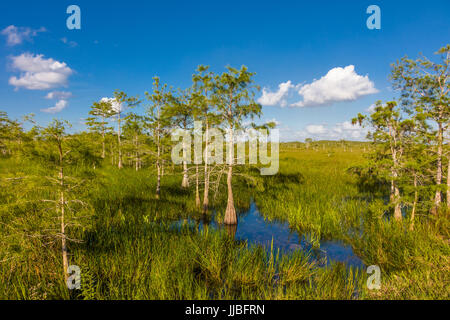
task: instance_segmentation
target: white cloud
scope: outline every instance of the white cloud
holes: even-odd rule
[[[358,125],[352,125],[350,121],[346,121],[341,123],[337,123],[331,126],[324,124],[312,124],[307,126],[302,130],[293,130],[287,127],[280,129],[280,137],[282,141],[303,141],[307,138],[311,138],[315,140],[339,140],[346,139],[344,140],[364,141],[367,135],[368,129],[362,127]]]
[[[36,30],[26,27],[17,27],[13,25],[10,25],[1,31],[1,34],[6,36],[7,38],[7,45],[12,46],[20,44],[25,40],[29,41],[40,32],[44,32],[47,30],[43,27],[40,27],[42,28]]]
[[[11,58],[13,62],[12,64],[13,68],[22,72],[22,73],[18,79],[15,75],[9,79],[9,83],[17,88],[22,87],[32,90],[45,90],[66,85],[68,77],[73,73],[72,69],[68,67],[66,63],[53,60],[52,58],[46,59],[42,55],[34,55],[27,53]]]
[[[336,138],[350,140],[364,140],[367,134],[367,130],[362,127],[358,125],[353,125],[351,122],[347,121],[342,123],[337,123],[332,129],[330,135],[331,137]]]
[[[353,101],[363,96],[370,94],[377,93],[378,91],[375,87],[373,82],[369,80],[368,76],[361,76],[356,73],[352,64],[343,68],[339,67],[331,69],[327,74],[318,80],[314,80],[312,83],[300,86],[299,95],[303,96],[303,100],[290,105],[296,107],[319,106],[344,101]]]
[[[278,105],[278,104],[283,107],[287,105],[286,98],[287,95],[289,91],[289,89],[294,88],[294,85],[292,85],[291,81],[289,81],[279,84],[278,88],[280,88],[275,92],[271,92],[266,89],[268,88],[263,88],[263,92],[261,97],[258,99],[258,103],[259,103],[264,106],[271,106]]]
[[[61,41],[65,44],[69,45],[70,47],[74,47],[78,46],[78,43],[74,41],[69,41],[66,37],[62,37],[64,38],[61,38]]]
[[[53,113],[51,114],[57,113],[61,111],[67,106],[68,102],[65,100],[59,100],[55,105],[54,107],[50,107],[45,109],[41,109],[42,112],[49,113]]]
[[[295,141],[302,141],[306,138],[308,137],[308,133],[304,130],[296,130],[286,125],[284,126],[279,128],[280,136],[280,141],[282,142]]]
[[[52,91],[47,94],[45,98],[48,99],[62,99],[66,100],[72,96],[72,94],[71,92],[61,91]]]
[[[324,125],[309,125],[306,127],[306,131],[311,134],[322,134],[326,132]]]

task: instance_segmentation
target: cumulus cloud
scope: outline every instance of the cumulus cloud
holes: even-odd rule
[[[288,93],[291,88],[294,88],[294,85],[290,82],[292,81],[289,81],[279,84],[278,89],[278,91],[274,92],[270,92],[267,88],[263,88],[263,91],[262,96],[258,99],[258,103],[259,103],[264,106],[271,106],[278,105],[282,106],[282,107],[287,105],[286,98]]]
[[[54,107],[50,107],[45,109],[41,109],[42,112],[54,114],[55,113],[57,113],[63,110],[67,105],[69,103],[65,100],[61,100],[57,101]]]
[[[47,30],[43,27],[40,27],[42,28],[36,30],[26,27],[17,27],[13,25],[10,25],[1,31],[1,34],[6,36],[7,40],[7,44],[10,46],[14,46],[20,44],[25,40],[29,41],[34,37],[40,32],[44,32]]]
[[[326,132],[326,129],[324,125],[309,125],[306,127],[306,131],[311,134],[315,135],[318,134],[322,134]]]
[[[311,124],[300,130],[293,129],[287,126],[280,128],[280,140],[284,142],[293,141],[303,141],[307,138],[311,138],[315,140],[332,140],[336,141],[341,140],[364,141],[367,135],[368,129],[357,125],[353,125],[348,121],[336,123],[334,125],[322,124]]]
[[[334,68],[328,71],[327,74],[318,80],[315,80],[308,84],[301,84],[295,85],[290,81],[279,84],[277,91],[272,92],[266,88],[263,88],[262,96],[257,101],[264,106],[273,106],[278,105],[282,107],[288,105],[287,99],[291,90],[296,90],[299,95],[304,98],[300,101],[290,104],[293,107],[303,107],[329,105],[338,102],[349,101],[353,101],[366,95],[373,94],[378,92],[374,84],[367,75],[363,76],[356,74],[354,65],[350,65],[343,68],[339,67]]]
[[[303,141],[307,136],[306,137],[306,132],[303,130],[296,130],[288,126],[284,126],[280,128],[279,129],[280,137],[280,141],[282,142],[299,141]]]
[[[352,64],[343,68],[339,67],[331,69],[327,74],[318,80],[316,80],[309,84],[302,85],[298,91],[299,95],[303,96],[303,100],[293,104],[290,106],[298,107],[317,106],[331,104],[336,102],[349,101],[353,101],[365,95],[376,93],[378,92],[373,83],[366,74],[366,76],[357,75]]]
[[[62,99],[66,100],[72,96],[72,94],[71,92],[61,91],[52,91],[47,94],[45,98],[48,99]]]
[[[332,128],[332,132],[331,136],[339,137],[340,139],[353,140],[363,140],[365,139],[367,134],[367,130],[362,127],[358,125],[353,125],[351,122],[347,121],[342,123],[338,123]]]
[[[45,90],[66,85],[68,77],[74,72],[66,63],[57,61],[51,58],[45,59],[43,55],[36,55],[25,53],[12,58],[12,67],[17,70],[22,72],[19,77],[14,76],[9,79],[9,83],[17,88],[22,87],[32,90]]]

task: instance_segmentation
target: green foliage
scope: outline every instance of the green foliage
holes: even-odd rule
[[[237,165],[233,178],[234,200],[238,212],[248,209],[253,198],[266,221],[288,222],[289,228],[313,248],[284,252],[233,239],[228,229],[221,226],[227,202],[224,166],[203,167],[205,178],[211,179],[211,191],[214,195],[208,204],[220,226],[214,227],[207,222],[213,217],[200,211],[193,195],[193,188],[180,188],[181,168],[167,164],[171,150],[170,129],[177,127],[191,130],[193,120],[201,120],[209,127],[241,129],[245,122],[261,115],[261,106],[254,101],[258,88],[246,66],[238,70],[230,67],[220,75],[214,75],[206,66],[199,66],[190,89],[175,92],[155,77],[152,93],[146,93],[146,115],[130,112],[121,117],[126,107],[136,107],[142,101],[116,90],[112,100],[93,103],[88,120],[89,132],[70,133],[67,121],[55,120],[45,128],[35,124],[32,115],[25,118],[35,126],[25,133],[20,122],[9,119],[6,113],[0,112],[0,279],[0,299],[424,299],[448,299],[449,213],[443,206],[434,216],[429,214],[435,192],[447,190],[435,177],[435,167],[445,156],[443,141],[439,138],[447,124],[448,95],[441,96],[435,82],[444,79],[449,50],[444,48],[438,53],[447,55],[443,64],[405,60],[394,69],[393,78],[404,91],[401,110],[395,102],[377,103],[374,113],[369,116],[358,115],[353,122],[372,126],[371,143],[343,141],[312,141],[281,144],[280,169],[275,176],[260,176],[255,167]],[[382,289],[374,292],[366,288],[366,271],[335,262],[321,267],[312,257],[324,240],[340,241],[350,246],[366,265],[380,265],[382,272]],[[68,247],[70,264],[81,266],[81,290],[68,291],[65,285],[61,257],[61,236],[71,243]],[[393,222],[388,212],[399,208],[404,219]],[[58,229],[63,215],[68,229],[64,233]],[[425,98],[416,95],[415,89],[429,91],[429,96]],[[420,75],[419,68],[433,71],[435,76]],[[109,126],[114,116],[118,132],[112,133]],[[394,201],[388,201],[392,185],[397,191]],[[430,119],[437,120],[438,131],[427,123]],[[262,125],[270,130],[274,123]]]
[[[366,276],[364,270],[356,270],[337,263],[324,268],[313,263],[303,251],[295,251],[289,254],[266,251],[262,247],[250,246],[230,240],[226,233],[211,228],[198,232],[192,222],[178,228],[172,223],[184,218],[199,222],[202,217],[195,208],[194,200],[191,194],[180,189],[180,176],[168,176],[163,180],[161,200],[157,201],[152,195],[156,181],[154,170],[144,169],[137,172],[130,168],[119,169],[109,166],[95,169],[96,175],[91,177],[85,196],[92,205],[91,219],[81,228],[72,229],[68,235],[84,241],[70,245],[70,263],[80,266],[82,271],[82,290],[72,293],[71,297],[79,299],[325,299],[386,298],[448,298],[441,282],[448,270],[449,247],[439,230],[447,229],[419,216],[414,232],[408,232],[380,218],[382,214],[369,194],[360,193],[352,176],[346,172],[346,168],[363,163],[362,148],[353,147],[353,152],[344,152],[340,144],[328,145],[336,155],[330,160],[327,151],[281,149],[280,173],[264,181],[264,191],[260,192],[248,187],[244,180],[236,179],[236,203],[238,208],[246,208],[252,196],[267,219],[288,220],[292,228],[322,239],[338,239],[350,243],[366,264],[379,264],[382,268],[383,294],[365,289]],[[11,280],[0,288],[1,298],[48,299],[70,298],[58,271],[61,267],[58,246],[43,245],[46,241],[36,238],[31,243],[25,235],[22,242],[11,231],[9,226],[41,229],[52,222],[39,213],[46,210],[36,205],[19,207],[4,206],[1,212],[2,222],[9,222],[1,228],[3,261],[0,265],[0,276]],[[15,164],[9,160],[2,160],[1,172],[9,176],[29,174],[38,168],[30,163],[24,166]],[[23,200],[42,199],[47,189],[30,187]],[[24,190],[26,184],[2,193],[2,204],[20,189]],[[213,207],[225,206],[226,195],[222,192]],[[4,255],[6,247],[16,251],[15,256]],[[371,215],[365,214],[369,202]],[[405,288],[407,279],[414,280]]]

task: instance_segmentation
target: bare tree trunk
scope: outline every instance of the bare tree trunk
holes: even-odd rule
[[[228,150],[229,150],[227,182],[228,194],[227,207],[226,209],[224,223],[230,225],[237,224],[237,218],[234,203],[232,185],[232,175],[233,171],[234,153],[233,129],[234,128],[230,127],[229,134]]]
[[[392,203],[394,200],[394,196],[395,190],[394,181],[395,180],[391,179],[390,195],[390,202]]]
[[[394,198],[395,199],[394,216],[395,220],[399,221],[402,220],[401,206],[400,201],[400,194],[399,189],[396,185],[395,187]]]
[[[103,115],[102,120],[102,156],[101,156],[103,160],[105,157],[105,129],[104,125],[105,121],[105,117]]]
[[[60,201],[59,205],[60,209],[61,229],[61,242],[62,248],[61,246],[62,251],[63,267],[65,281],[67,282],[68,276],[68,263],[67,248],[65,230],[65,208],[64,189],[64,185],[63,162],[63,156],[62,147],[63,146],[59,145],[59,158],[60,164],[59,177],[61,190],[60,191]]]
[[[165,159],[161,159],[161,178],[164,177],[165,173]],[[161,145],[161,153],[164,154],[164,145]]]
[[[160,126],[158,120],[157,135],[157,161],[156,166],[157,164],[157,176],[156,195],[156,199],[160,199],[160,192],[161,172],[161,168],[160,159],[161,151],[159,131]]]
[[[414,199],[413,206],[411,214],[410,229],[411,231],[414,230],[414,221],[416,209],[418,199],[417,182],[417,176],[415,172],[414,175]]]
[[[199,168],[197,164],[196,166],[196,208],[199,209],[200,207],[200,203],[199,186]]]
[[[398,167],[398,162],[397,153],[396,149],[392,149],[394,150],[392,154],[393,158],[393,162],[392,175],[393,177],[392,182],[392,186],[394,190],[393,198],[394,204],[394,219],[398,221],[402,220],[401,206],[400,199],[400,194],[399,189],[397,185],[397,181],[396,181],[399,176],[397,169]]]
[[[439,123],[438,134],[438,139],[437,160],[436,182],[436,186],[440,187],[442,182],[442,160],[443,146],[442,148],[443,140],[443,134],[442,125],[443,124]],[[436,190],[435,198],[434,203],[434,207],[432,210],[432,214],[437,214],[440,205],[442,200],[441,190]]]
[[[118,114],[118,129],[117,133],[118,139],[118,168],[120,169],[123,167],[122,162],[121,145],[121,136],[120,138],[121,132],[121,128],[120,124],[121,120],[120,115],[120,111]]]
[[[232,224],[234,225],[225,225],[225,229],[230,239],[235,239],[235,237],[237,230],[237,224]]]
[[[138,142],[138,138],[139,137],[135,136],[135,146],[136,150],[135,159],[135,170],[138,171],[139,169],[139,157]]]
[[[183,138],[183,177],[181,187],[184,188],[188,188],[189,186],[188,165],[187,167],[187,146],[185,141]],[[187,126],[185,121],[184,124],[183,128],[186,130]]]
[[[215,201],[219,190],[221,179],[222,181],[222,177],[225,171],[226,166],[224,165],[223,165],[219,173],[215,184],[214,193],[214,201]]]
[[[67,248],[65,230],[65,224],[64,217],[65,213],[64,206],[64,194],[65,193],[61,192],[61,199],[60,199],[62,203],[61,212],[61,239],[62,249],[63,267],[65,279],[67,282],[68,274],[67,272],[68,268],[68,263]]]
[[[390,122],[388,126],[389,128],[389,134],[391,138],[390,142],[390,146],[393,163],[391,169],[392,178],[391,179],[391,203],[394,203],[394,218],[397,222],[402,220],[401,206],[400,199],[400,194],[399,189],[397,185],[397,180],[399,176],[398,170],[399,166],[399,154],[401,157],[402,149],[398,150],[397,147],[397,132]]]
[[[183,178],[181,187],[184,188],[188,188],[189,186],[189,182],[188,171],[187,162],[185,161],[183,161]]]
[[[447,208],[450,209],[450,157],[448,160],[448,164],[447,181]]]
[[[209,204],[209,179],[208,158],[208,150],[209,142],[208,144],[209,134],[209,125],[208,120],[206,117],[206,122],[205,139],[206,143],[205,144],[205,149],[204,160],[205,164],[204,171],[204,185],[203,206],[203,214],[206,214],[208,210]]]
[[[160,197],[160,190],[161,174],[160,161],[158,158],[157,163],[157,177],[156,194],[156,199],[159,199]]]
[[[233,166],[229,165],[228,169],[227,180],[228,195],[227,206],[226,210],[225,215],[224,223],[232,225],[233,224],[237,224],[237,218],[235,209],[234,204],[233,194],[232,187],[232,174]]]

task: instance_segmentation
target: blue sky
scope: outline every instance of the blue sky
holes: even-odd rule
[[[359,112],[364,112],[377,100],[391,99],[396,95],[390,88],[388,79],[391,63],[405,55],[416,57],[420,53],[430,56],[450,40],[450,1],[222,1],[182,1],[158,2],[133,0],[123,1],[59,1],[1,1],[0,6],[0,108],[14,118],[33,112],[43,125],[55,117],[70,120],[77,131],[85,128],[82,122],[93,102],[112,95],[113,89],[120,89],[131,95],[142,95],[147,90],[151,90],[153,76],[158,75],[162,81],[176,87],[188,87],[192,74],[198,64],[210,65],[213,71],[222,72],[227,65],[238,67],[244,65],[257,74],[255,80],[266,91],[258,96],[263,106],[263,120],[277,120],[282,140],[302,140],[306,137],[321,139],[363,139],[363,129],[349,127],[348,121]],[[81,8],[81,30],[69,30],[66,26],[66,8],[73,3]],[[366,25],[368,5],[377,4],[381,10],[381,30],[369,30]],[[278,92],[280,84],[289,90]]]

